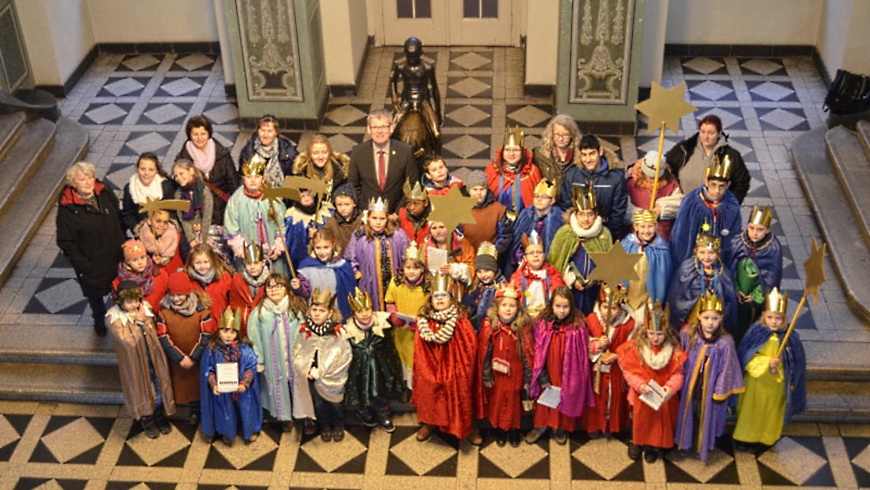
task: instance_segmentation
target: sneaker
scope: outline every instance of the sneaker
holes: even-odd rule
[[[420,442],[424,442],[430,439],[432,432],[432,426],[426,424],[422,424],[415,436],[416,440]]]
[[[153,416],[145,416],[140,419],[140,421],[143,431],[148,438],[154,439],[158,437],[159,435],[158,429]]]
[[[304,434],[309,436],[315,434],[317,427],[313,419],[309,418],[306,418],[304,424]]]
[[[507,433],[503,430],[499,429],[495,429],[495,437],[496,443],[499,447],[503,447],[506,445],[507,441]]]
[[[659,454],[659,449],[655,448],[648,448],[644,450],[644,461],[651,464],[657,462]]]
[[[373,413],[373,411],[369,409],[366,409],[357,411],[357,415],[365,427],[374,427],[378,425],[378,421]]]
[[[563,429],[559,428],[554,433],[553,438],[556,443],[560,445],[564,445],[567,443],[568,437],[567,433]]]
[[[321,438],[323,442],[331,442],[333,439],[333,434],[331,430],[326,428],[325,428],[321,430]]]
[[[158,429],[161,434],[167,434],[171,432],[172,428],[171,424],[167,418],[164,407],[162,405],[155,410],[154,417],[155,422]]]
[[[336,428],[335,428],[331,431],[332,437],[333,442],[339,442],[343,440],[345,436],[345,432],[344,427],[340,426]]]
[[[641,446],[636,445],[631,442],[628,447],[628,457],[633,461],[638,461],[641,457],[643,451],[642,450]]]
[[[539,428],[533,429],[526,434],[525,441],[529,444],[533,444],[539,441],[543,437],[547,430],[545,426],[544,428]]]
[[[383,410],[376,413],[377,422],[387,433],[391,433],[395,431],[395,426],[391,420],[389,411]]]
[[[520,434],[519,429],[511,429],[508,433],[508,439],[512,447],[518,447],[521,442],[521,438]]]

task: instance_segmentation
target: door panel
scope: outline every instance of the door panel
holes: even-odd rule
[[[516,0],[380,0],[382,17],[380,21],[383,29],[385,45],[401,45],[409,37],[414,36],[419,38],[427,45],[459,46],[464,45],[519,45],[519,29],[514,20],[514,4]]]

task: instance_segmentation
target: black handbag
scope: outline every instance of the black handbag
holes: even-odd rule
[[[824,104],[824,109],[827,113],[828,110],[835,114],[852,114],[864,111],[870,108],[870,78],[849,72],[845,70],[838,69],[827,95]]]

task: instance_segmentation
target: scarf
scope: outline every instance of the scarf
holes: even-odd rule
[[[433,342],[437,344],[444,344],[452,338],[458,319],[458,311],[457,306],[453,305],[446,309],[431,313],[431,320],[444,325],[435,333],[429,326],[429,319],[424,317],[419,317],[417,323],[419,334],[422,339],[427,342]]]
[[[149,222],[144,221],[137,233],[145,248],[149,254],[156,254],[161,257],[170,258],[175,255],[178,245],[178,234],[174,224],[170,222],[166,232],[159,237],[155,236]]]
[[[185,148],[192,159],[195,167],[200,170],[207,180],[215,162],[216,149],[214,140],[210,138],[207,142],[204,151],[199,149],[192,141],[188,140],[185,144]]]
[[[289,308],[289,295],[285,295],[277,304],[273,302],[270,298],[266,297],[261,304],[262,304],[262,308],[274,314],[279,315],[286,313]]]
[[[197,311],[200,303],[196,294],[192,292],[181,306],[177,306],[171,301],[169,293],[165,296],[161,303],[162,307],[170,309],[186,317],[190,317]]]
[[[197,212],[202,212],[203,206],[203,199],[204,185],[201,179],[197,176],[194,180],[194,182],[180,189],[179,199],[190,201],[191,205],[188,211],[182,212],[182,219],[186,220],[190,220],[195,218]]]
[[[191,278],[195,280],[204,288],[210,284],[215,281],[216,273],[216,269],[212,266],[207,272],[200,274],[195,269],[191,268],[188,274]]]
[[[603,226],[603,221],[600,215],[596,217],[591,227],[587,229],[582,228],[576,218],[576,214],[571,213],[569,223],[574,232],[581,240],[585,240],[596,237],[600,234]]]
[[[309,317],[306,322],[308,331],[321,338],[322,337],[334,333],[334,329],[335,325],[333,319],[327,319],[326,321],[319,325],[314,324],[313,320]]]
[[[667,365],[670,360],[673,353],[673,346],[669,343],[665,343],[658,354],[654,354],[651,347],[647,345],[644,345],[640,347],[639,351],[644,363],[654,370],[658,371]]]
[[[153,291],[153,277],[155,269],[154,263],[150,257],[147,257],[147,264],[144,271],[141,273],[137,273],[132,271],[127,267],[125,262],[119,263],[117,273],[119,281],[129,280],[137,284],[142,290],[143,296],[148,297]]]
[[[241,358],[241,348],[239,347],[239,343],[236,339],[228,344],[218,341],[217,347],[219,351],[222,362],[239,362]]]
[[[264,146],[260,141],[259,137],[254,139],[254,151],[267,162],[264,175],[266,182],[275,187],[281,187],[284,183],[284,173],[280,164],[278,143],[280,138],[276,137],[271,144]]]
[[[162,185],[165,179],[159,174],[155,175],[148,187],[144,185],[138,175],[134,173],[129,180],[129,190],[134,203],[138,204],[142,204],[146,203],[149,197],[155,200],[160,200],[164,199]]]
[[[264,285],[270,274],[269,268],[264,267],[260,274],[255,277],[248,272],[246,268],[242,268],[242,274],[245,281],[249,287],[255,290],[259,289],[260,287]]]

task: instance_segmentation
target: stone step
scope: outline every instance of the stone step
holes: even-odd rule
[[[7,153],[10,151],[21,134],[23,125],[26,121],[26,116],[22,113],[13,113],[15,114],[0,115],[0,162],[4,159]]]
[[[855,225],[862,233],[866,243],[870,246],[870,229],[868,225],[870,214],[870,195],[867,191],[870,186],[870,162],[855,133],[843,127],[831,128],[825,135],[827,152],[829,160],[844,191],[844,196],[851,207],[855,218]]]
[[[870,422],[870,382],[817,380],[810,379],[807,384],[808,396],[806,411],[795,418],[794,422],[855,423],[865,424]]]
[[[32,122],[42,128],[48,123],[54,133],[53,144],[49,150],[43,157],[41,164],[26,184],[22,185],[19,191],[20,196],[0,211],[0,229],[4,231],[0,236],[0,284],[5,282],[33,235],[39,228],[47,213],[55,203],[58,190],[64,182],[66,172],[73,163],[84,157],[87,152],[89,137],[88,131],[81,125],[67,118],[60,118],[56,125],[46,120],[39,120]],[[29,124],[18,142],[14,151],[31,136]],[[6,161],[0,162],[0,167],[6,176],[5,170],[6,164],[14,164],[10,154]],[[3,179],[1,186],[6,185],[4,181],[13,179]],[[1,195],[0,199],[7,199]]]
[[[870,160],[870,120],[861,120],[856,124],[856,128],[858,136],[868,160]]]
[[[0,182],[0,215],[7,214],[9,209],[27,185],[33,175],[40,167],[44,159],[50,151],[54,142],[56,124],[44,119],[37,119],[26,124],[19,137],[0,164],[0,169],[5,177]]]
[[[795,170],[820,229],[828,246],[828,252],[841,283],[847,300],[854,311],[866,319],[870,319],[870,290],[867,286],[870,282],[870,251],[862,233],[854,224],[856,219],[840,185],[828,160],[825,139],[826,128],[816,128],[793,140],[792,155]]]
[[[111,366],[31,363],[4,363],[0,372],[0,399],[42,401],[94,404],[124,404],[117,369]]]

